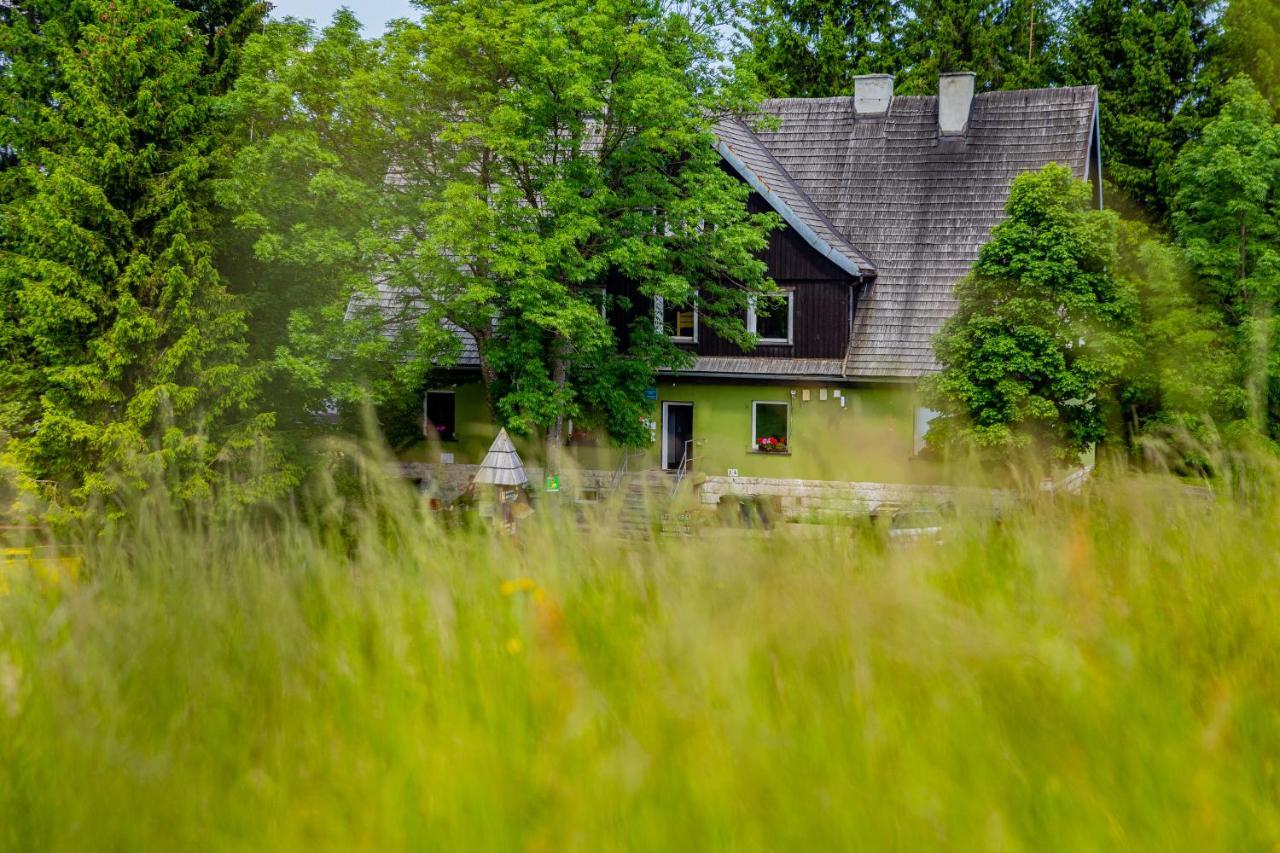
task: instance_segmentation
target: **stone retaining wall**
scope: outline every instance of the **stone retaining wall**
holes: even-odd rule
[[[947,501],[977,501],[999,503],[1005,496],[998,490],[945,486],[744,477],[706,476],[693,475],[690,479],[697,502],[706,509],[714,509],[724,496],[771,497],[779,499],[783,516],[788,519],[818,516],[866,515],[885,505],[901,506],[938,504]],[[480,466],[472,464],[402,463],[400,467],[404,476],[422,481],[446,499],[456,497],[467,485]],[[579,488],[603,488],[611,482],[614,472],[587,470],[578,472]],[[541,484],[542,469],[530,466],[526,470],[532,484]],[[568,493],[574,487],[566,481],[565,488]]]
[[[775,497],[779,499],[784,517],[790,519],[807,516],[866,515],[885,505],[901,506],[938,504],[947,501],[980,501],[998,503],[1001,499],[1001,492],[994,490],[948,486],[740,477],[708,476],[697,489],[699,502],[706,507],[715,507],[725,495]]]

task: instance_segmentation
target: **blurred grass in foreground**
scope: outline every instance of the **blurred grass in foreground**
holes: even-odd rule
[[[335,502],[308,525],[282,509],[276,519],[196,522],[140,502],[130,531],[82,538],[78,582],[56,584],[12,570],[0,606],[0,846],[18,849],[388,848],[494,849],[1149,848],[1274,849],[1280,839],[1280,506],[1271,497],[1211,503],[1158,481],[1100,483],[1083,499],[1040,503],[1006,514],[999,526],[979,513],[949,529],[947,543],[894,549],[850,528],[631,543],[556,525],[547,511],[515,541],[439,529],[395,485],[374,483],[370,511]]]

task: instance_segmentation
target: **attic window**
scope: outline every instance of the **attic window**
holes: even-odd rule
[[[667,335],[672,341],[680,343],[696,343],[698,339],[698,315],[696,304],[667,306],[665,299],[661,296],[655,296],[654,304],[655,327],[659,333]]]
[[[424,435],[443,441],[456,441],[456,393],[450,390],[431,390],[426,392],[424,403]]]
[[[753,297],[748,307],[747,322],[748,331],[757,335],[761,344],[781,344],[788,345],[793,343],[794,309],[794,291],[783,291],[778,298],[761,300],[762,304],[757,309],[757,298]]]

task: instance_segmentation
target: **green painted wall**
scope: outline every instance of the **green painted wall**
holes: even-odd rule
[[[915,391],[908,388],[852,388],[827,385],[706,384],[668,381],[659,383],[653,418],[660,439],[662,401],[694,403],[695,471],[724,476],[734,468],[740,476],[906,483],[942,481],[943,473],[938,466],[913,458]],[[400,454],[405,461],[438,462],[440,452],[453,453],[456,463],[479,463],[496,433],[478,382],[457,386],[458,441],[433,444],[425,442]],[[752,449],[751,418],[753,400],[790,403],[790,452],[786,455],[761,453]],[[619,449],[604,446],[574,448],[570,451],[582,468],[612,470],[621,458]],[[542,457],[540,437],[513,437],[523,457],[534,464]],[[631,461],[633,469],[660,465],[660,447],[656,443],[639,459]],[[846,400],[844,407],[833,394],[838,389]],[[807,388],[810,400],[802,399]],[[827,399],[820,398],[825,387]]]
[[[912,458],[915,400],[914,389],[844,388],[834,385],[709,385],[666,382],[659,386],[659,401],[685,401],[694,403],[695,469],[713,475],[723,475],[736,468],[739,476],[882,482],[918,482],[939,476],[933,466]],[[754,401],[788,403],[790,407],[789,453],[785,455],[759,452],[753,449],[752,406]],[[834,393],[838,389],[845,400],[844,407]],[[803,400],[806,389],[810,400]]]

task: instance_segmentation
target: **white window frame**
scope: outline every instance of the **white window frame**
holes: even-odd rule
[[[913,450],[914,454],[919,454],[926,448],[927,436],[932,422],[941,413],[923,406],[919,406],[914,409]]]
[[[784,290],[779,292],[786,297],[787,313],[787,335],[786,339],[778,338],[766,338],[762,337],[758,339],[758,344],[785,345],[792,345],[794,338],[794,320],[795,290]],[[747,330],[752,334],[757,334],[756,295],[751,295],[748,300],[747,319]]]
[[[699,312],[695,301],[691,306],[693,313],[693,336],[667,335],[672,342],[681,343],[698,343],[699,337]],[[665,298],[659,295],[654,297],[654,316],[655,330],[660,334],[665,334],[664,314],[665,310]]]
[[[753,400],[751,404],[751,433],[749,439],[749,447],[752,452],[763,453],[769,453],[769,451],[760,451],[757,444],[757,407],[762,404],[771,405],[783,405],[786,409],[786,434],[787,448],[786,453],[790,454],[792,445],[791,426],[791,408],[790,401],[782,400]]]

